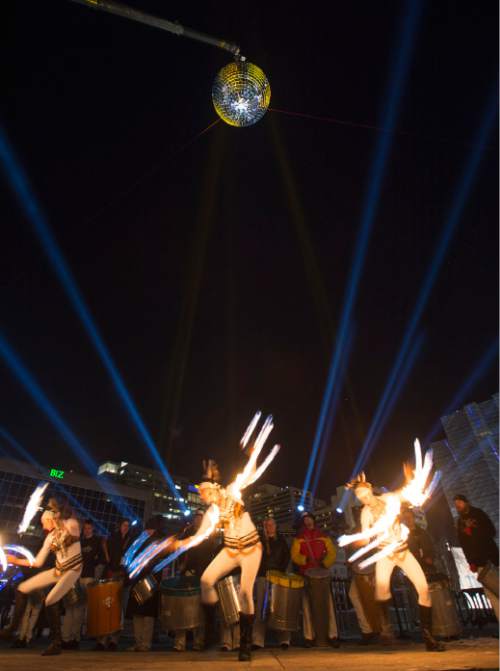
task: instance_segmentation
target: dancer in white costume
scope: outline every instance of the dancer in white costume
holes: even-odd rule
[[[432,607],[427,580],[419,563],[408,548],[398,515],[392,525],[387,529],[383,542],[377,547],[384,548],[394,543],[397,548],[394,552],[377,560],[375,566],[375,597],[381,606],[382,622],[381,638],[389,644],[392,640],[392,626],[390,620],[389,609],[391,602],[390,580],[394,567],[399,567],[414,586],[418,596],[419,611],[423,638],[428,650],[439,651],[444,650],[444,646],[432,637]],[[346,485],[353,490],[355,495],[363,505],[361,513],[361,528],[362,532],[375,526],[378,521],[387,513],[393,499],[398,496],[398,492],[378,495],[374,495],[372,486],[362,474]]]
[[[213,523],[214,514],[219,516],[217,524],[222,531],[224,540],[224,547],[205,570],[201,577],[202,602],[206,612],[207,638],[209,643],[214,642],[213,625],[215,621],[215,609],[218,599],[215,584],[237,567],[241,567],[240,592],[240,644],[239,657],[240,661],[247,661],[251,658],[252,630],[255,616],[254,612],[253,589],[262,556],[262,545],[256,528],[248,512],[244,510],[243,504],[230,493],[229,488],[222,488],[219,483],[219,473],[217,465],[213,460],[204,463],[205,468],[204,479],[199,486],[200,497],[209,507],[205,513],[199,529],[194,537],[176,542],[176,547],[180,548],[194,539],[205,536]]]
[[[9,626],[0,631],[0,638],[12,638],[19,625],[30,593],[53,585],[45,599],[45,605],[51,633],[51,643],[42,655],[55,655],[61,653],[61,630],[59,606],[60,601],[76,583],[81,575],[82,561],[79,524],[70,511],[53,499],[49,499],[48,508],[42,513],[41,522],[44,530],[48,532],[44,542],[33,563],[12,555],[7,556],[8,562],[19,566],[32,566],[38,568],[43,566],[52,551],[55,555],[55,567],[39,573],[20,584],[17,591],[13,617]]]

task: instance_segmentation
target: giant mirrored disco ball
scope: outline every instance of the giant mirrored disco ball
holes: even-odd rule
[[[243,61],[239,61],[228,64],[219,71],[214,81],[212,89],[212,98],[215,109],[220,118],[228,124],[237,127],[246,127],[254,124],[262,118],[269,107],[271,92],[269,83],[263,71],[256,65]]]

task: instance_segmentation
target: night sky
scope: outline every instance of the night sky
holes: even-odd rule
[[[265,478],[269,483],[302,485],[322,399],[332,347],[341,311],[379,130],[384,103],[405,2],[363,0],[295,5],[283,1],[246,3],[133,1],[134,7],[242,45],[242,52],[266,72],[272,88],[271,108],[320,118],[270,112],[255,126],[241,130],[219,123],[200,135],[217,118],[211,102],[211,87],[216,71],[232,59],[226,52],[61,0],[47,2],[20,0],[3,9],[5,34],[1,46],[4,71],[0,117],[103,338],[145,422],[173,473],[199,478],[201,457],[215,455],[227,477],[235,466],[239,436],[257,408],[275,415],[274,438],[284,446]],[[424,4],[354,311],[355,339],[318,492],[326,498],[349,476],[401,342],[488,101],[497,84],[498,2],[442,1]],[[419,326],[425,338],[423,349],[366,467],[370,480],[390,485],[411,453],[414,436],[426,436],[497,334],[498,136],[495,127]],[[2,176],[1,331],[96,461],[123,460],[150,466],[152,462],[27,219]],[[44,464],[82,470],[69,447],[0,359],[0,424]],[[463,402],[487,400],[498,388],[494,364]]]

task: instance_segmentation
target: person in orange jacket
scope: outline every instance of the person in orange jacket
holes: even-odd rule
[[[331,580],[330,567],[335,563],[336,551],[331,538],[316,527],[315,518],[311,512],[304,512],[301,519],[301,526],[292,544],[291,551],[291,559],[305,579],[305,587],[303,595],[303,631],[305,647],[311,647],[316,644],[321,645],[327,642],[334,647],[339,647],[338,632],[331,588]]]

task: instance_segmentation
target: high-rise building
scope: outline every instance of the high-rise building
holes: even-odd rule
[[[435,463],[441,472],[441,484],[452,513],[455,517],[453,498],[457,492],[466,495],[473,505],[483,509],[493,521],[498,533],[499,521],[499,507],[498,503],[499,483],[499,396],[497,392],[491,399],[481,403],[471,403],[451,414],[442,417],[441,421],[446,434],[446,439],[432,443]]]
[[[30,496],[38,484],[45,482],[50,483],[45,495],[46,501],[50,496],[64,497],[82,520],[88,518],[92,520],[98,534],[107,534],[113,531],[123,516],[129,517],[131,522],[142,523],[151,513],[151,495],[144,490],[116,484],[112,488],[97,479],[52,467],[43,468],[24,462],[8,459],[0,459],[0,533],[5,541],[6,535],[15,534]],[[26,533],[41,534],[41,528],[33,526]]]
[[[295,533],[295,524],[302,510],[314,511],[325,507],[325,502],[318,499],[313,499],[311,493],[307,491],[302,504],[303,490],[290,486],[282,487],[265,484],[254,487],[252,492],[245,497],[245,504],[255,523],[259,526],[266,517],[270,516],[275,519],[281,532],[285,534]]]
[[[161,514],[167,521],[167,526],[174,526],[185,520],[185,515],[179,504],[184,503],[191,512],[200,507],[204,507],[195,485],[191,484],[188,479],[178,476],[173,477],[174,484],[179,497],[176,497],[169,487],[160,471],[126,462],[112,462],[108,461],[100,465],[98,469],[98,476],[119,483],[143,490],[147,490],[152,498],[152,514]]]

